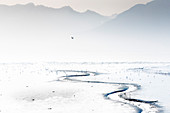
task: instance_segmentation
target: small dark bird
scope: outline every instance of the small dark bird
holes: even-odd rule
[[[74,37],[71,37],[71,39],[74,39]]]
[[[48,108],[48,110],[52,110],[52,108]]]

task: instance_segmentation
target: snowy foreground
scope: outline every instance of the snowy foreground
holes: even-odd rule
[[[166,113],[170,113],[170,97],[169,99],[170,91],[170,63],[141,63],[136,63],[33,63],[5,64],[0,64],[0,112],[3,113],[114,113],[156,113],[162,112]]]

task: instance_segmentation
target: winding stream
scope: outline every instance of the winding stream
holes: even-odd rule
[[[135,109],[137,113],[158,113],[163,112],[160,106],[156,104],[159,101],[151,101],[139,99],[131,98],[133,97],[131,97],[126,96],[131,93],[141,89],[141,86],[137,84],[131,83],[126,83],[108,82],[98,81],[82,80],[78,79],[81,77],[94,76],[101,75],[101,73],[86,71],[67,70],[56,70],[56,72],[64,72],[66,76],[62,76],[56,81],[67,81],[83,83],[87,83],[102,84],[118,85],[122,86],[118,89],[120,90],[113,91],[103,94],[104,99],[116,102],[121,102],[119,103],[127,104]],[[116,95],[119,99],[110,97],[113,95]],[[71,75],[67,74],[70,72],[76,73]],[[78,73],[80,74],[77,74]]]

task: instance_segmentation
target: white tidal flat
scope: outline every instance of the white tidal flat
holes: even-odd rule
[[[137,62],[128,63],[124,62],[102,63],[59,63],[52,62],[48,63],[6,63],[0,64],[0,112],[3,113],[107,113],[111,112],[118,113],[157,113],[161,112],[168,113],[170,112],[170,105],[169,101],[170,89],[169,90],[170,84],[170,63],[159,63]]]

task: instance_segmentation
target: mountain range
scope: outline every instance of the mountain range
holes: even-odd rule
[[[97,29],[101,32],[102,31],[106,33],[113,34],[120,34],[123,32],[125,35],[130,34],[142,35],[144,34],[152,36],[155,34],[160,33],[163,35],[169,35],[170,23],[170,1],[168,0],[155,0],[146,4],[140,4],[136,5],[128,10],[120,14],[114,19],[110,20],[110,21],[105,23],[99,28]]]
[[[15,6],[0,5],[0,50],[1,54],[0,59],[17,58],[26,61],[31,58],[34,59],[47,59],[51,61],[62,58],[63,60],[68,59],[68,57],[74,61],[78,59],[88,59],[93,58],[95,59],[90,61],[94,61],[98,58],[111,59],[126,59],[126,61],[142,60],[145,61],[170,61],[170,54],[169,50],[170,46],[170,31],[169,33],[170,25],[170,0],[155,0],[145,4],[138,4],[113,18],[112,16],[110,17],[103,16],[93,11],[88,10],[85,12],[81,13],[73,10],[71,7],[67,6],[60,8],[53,8],[47,7],[40,5],[35,5],[31,3],[24,5],[13,5]],[[72,35],[74,38],[71,39]]]
[[[119,35],[123,32],[125,34],[145,34],[149,35],[150,34],[159,33],[159,32],[164,34],[169,32],[170,24],[169,20],[170,20],[170,0],[155,0],[146,4],[138,4],[124,12],[115,16],[117,17],[115,18],[103,16],[95,12],[88,10],[85,12],[81,13],[73,10],[71,7],[67,6],[58,9],[47,7],[40,5],[35,5],[31,3],[24,5],[13,5],[15,6],[0,5],[0,17],[1,15],[0,22],[1,26],[0,29],[1,31],[22,32],[20,31],[27,32],[40,32],[38,33],[46,32],[50,32],[56,34],[72,34],[81,32],[92,31],[90,32],[100,31],[96,33],[115,35]]]
[[[103,23],[109,20],[111,18],[103,16],[92,11],[88,10],[87,11],[82,13],[74,11],[71,7],[67,6],[58,9],[46,7],[41,5],[35,5],[32,3],[28,3],[30,4],[22,5],[13,5],[15,6],[0,5],[0,25],[1,23],[0,29],[1,31],[16,32],[22,33],[23,31],[24,33],[31,32],[40,32],[38,33],[48,32],[56,34],[64,34],[62,33],[70,34],[72,33],[85,31],[101,25]]]

